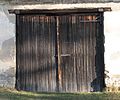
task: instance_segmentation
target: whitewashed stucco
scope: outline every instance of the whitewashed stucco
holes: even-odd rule
[[[45,5],[38,5],[40,4],[32,5],[23,5],[11,4],[3,2],[1,3],[0,4],[0,75],[3,75],[3,77],[0,76],[0,86],[4,86],[14,87],[15,81],[15,15],[11,15],[8,13],[8,9],[54,9],[77,8],[91,8],[96,7],[94,8],[101,7],[111,7],[113,11],[109,12],[105,12],[104,15],[104,25],[105,43],[105,67],[108,72],[110,72],[107,74],[111,77],[115,75],[118,76],[120,75],[120,45],[119,47],[120,39],[120,3],[111,3],[101,4],[103,3],[95,4],[71,4],[65,5],[67,4],[63,4],[49,5],[51,4]],[[11,71],[9,74],[8,71],[11,70]],[[11,77],[8,76],[12,75],[11,76]],[[12,83],[9,82],[13,81],[12,82]],[[106,82],[107,84],[109,83],[107,82]],[[120,80],[120,77],[119,78]],[[12,85],[9,85],[10,84]]]
[[[8,13],[6,7],[5,7],[2,5],[0,5],[0,86],[14,87],[15,81],[15,25],[14,20],[12,23],[7,16]],[[14,15],[13,18],[15,19]]]
[[[105,18],[104,23],[105,27],[104,25],[105,29],[105,58],[106,70],[107,70],[112,74],[120,74],[120,45],[119,47],[120,39],[120,11],[114,11],[112,12],[107,12],[104,14]]]

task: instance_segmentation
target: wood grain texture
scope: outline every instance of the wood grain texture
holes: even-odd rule
[[[16,17],[17,21],[16,28],[17,29],[16,34],[17,53],[16,84],[16,88],[19,90],[33,91],[52,92],[80,92],[101,91],[105,87],[104,76],[104,43],[103,20],[103,13],[83,13],[79,14],[59,15],[58,16],[31,14],[33,15],[17,15]]]

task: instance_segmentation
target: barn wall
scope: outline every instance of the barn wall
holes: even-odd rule
[[[120,18],[120,3],[113,3],[118,1],[120,0],[114,0],[114,2],[106,3],[100,3],[98,4],[94,3],[90,3],[84,4],[86,3],[78,4],[53,4],[55,5],[50,4],[46,4],[40,5],[42,4],[37,4],[33,5],[33,2],[29,0],[31,4],[29,6],[28,1],[26,5],[25,6],[25,1],[20,3],[19,0],[14,1],[8,0],[1,0],[0,3],[0,86],[3,86],[14,87],[15,81],[15,62],[16,64],[15,58],[16,54],[15,49],[15,15],[11,14],[8,13],[8,9],[39,9],[55,9],[74,8],[81,8],[100,7],[110,7],[112,8],[112,12],[105,12],[104,15],[104,22],[105,46],[105,62],[106,72],[109,77],[110,75],[110,78],[106,78],[107,87],[113,84],[114,82],[116,85],[116,87],[119,83],[120,75],[120,60],[120,46],[116,45],[117,44],[120,42]],[[108,0],[104,0],[104,2],[106,1]],[[41,1],[43,0],[38,0]],[[12,2],[7,2],[10,1]],[[83,0],[79,0],[81,1]],[[117,79],[117,83],[116,81]]]

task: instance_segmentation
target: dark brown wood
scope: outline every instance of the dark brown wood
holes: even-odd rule
[[[58,91],[60,91],[61,85],[61,53],[60,48],[61,50],[60,45],[60,34],[59,21],[59,17],[57,15],[56,20],[57,24],[56,22],[57,26],[56,24],[57,34],[56,32],[57,36],[57,44],[56,42],[57,46],[57,50],[58,62],[57,61],[58,65],[57,68],[58,66],[57,74],[58,72],[57,76],[58,82],[57,81],[58,86],[57,84],[58,88]]]
[[[17,54],[16,59],[17,59],[16,62],[16,76],[15,89],[16,87],[19,91],[20,89],[20,81],[19,83],[20,79],[19,80],[20,76],[19,78],[20,74],[20,71],[19,66],[20,60],[20,56],[19,52],[16,52],[16,56]],[[16,31],[17,29],[16,34],[16,45],[17,43],[16,47],[16,51],[17,51],[21,48],[19,46],[20,44],[18,39],[21,38],[19,36],[21,35],[18,35],[20,30],[21,30],[19,26],[21,21],[20,20],[19,16],[17,14],[16,17]]]
[[[16,88],[19,90],[35,91],[50,92],[56,92],[54,91],[63,92],[83,92],[98,91],[102,91],[105,85],[104,78],[104,41],[103,20],[103,13],[94,12],[92,13],[84,13],[76,14],[72,13],[71,15],[53,16],[34,14],[24,15],[26,14],[21,14],[16,16],[16,23],[17,21],[16,27],[17,31],[16,32],[16,39],[17,46],[16,51],[17,51],[16,74]]]
[[[100,12],[111,11],[111,8],[109,7],[103,7],[105,8],[102,7],[100,8],[82,8],[68,9],[13,9],[9,10],[9,13],[22,14],[44,14],[49,15],[50,14],[57,15],[66,14],[77,13],[81,13],[96,12]]]
[[[55,22],[54,17],[50,16],[49,17],[39,16],[34,16],[30,15],[32,16],[20,16],[16,18],[18,19],[17,21],[21,24],[17,24],[17,30],[18,28],[17,37],[17,66],[18,66],[16,70],[17,71],[16,76],[17,80],[16,81],[16,88],[19,89],[31,91],[55,91],[56,87],[56,83],[55,85],[56,80],[56,76],[55,57],[54,59],[55,51],[55,41],[54,43],[55,37]]]

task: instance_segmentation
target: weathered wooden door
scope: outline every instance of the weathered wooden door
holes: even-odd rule
[[[17,16],[17,39],[17,65],[16,84],[16,88],[21,90],[36,91],[55,91],[56,89],[56,69],[55,56],[54,58],[55,52],[55,32],[56,34],[55,18],[52,16],[48,16],[30,15],[21,15]]]
[[[96,91],[100,91],[103,89],[104,85],[104,48],[103,37],[104,39],[103,30],[103,18],[103,13],[83,13],[79,14],[57,15],[52,16],[48,15],[38,15],[40,14],[34,15],[17,15],[17,32],[16,36],[17,46],[17,57],[16,88],[21,90],[36,91],[48,91],[52,92],[56,91],[65,92],[75,92]]]
[[[97,65],[97,63],[100,62],[104,64],[102,60],[103,60],[104,52],[103,48],[105,48],[101,45],[105,44],[103,42],[104,35],[103,35],[101,26],[102,24],[102,18],[101,14],[97,13],[88,13],[84,14],[76,14],[66,15],[58,17],[58,26],[57,26],[59,37],[58,46],[59,44],[58,61],[58,69],[59,91],[69,92],[72,91],[72,92],[81,91],[85,92],[86,91],[100,91],[104,86],[104,67],[100,66],[103,64],[98,63],[101,65]],[[100,58],[98,62],[98,58],[100,52],[102,52],[100,56],[101,56],[101,60]],[[100,49],[97,51],[95,50]]]

